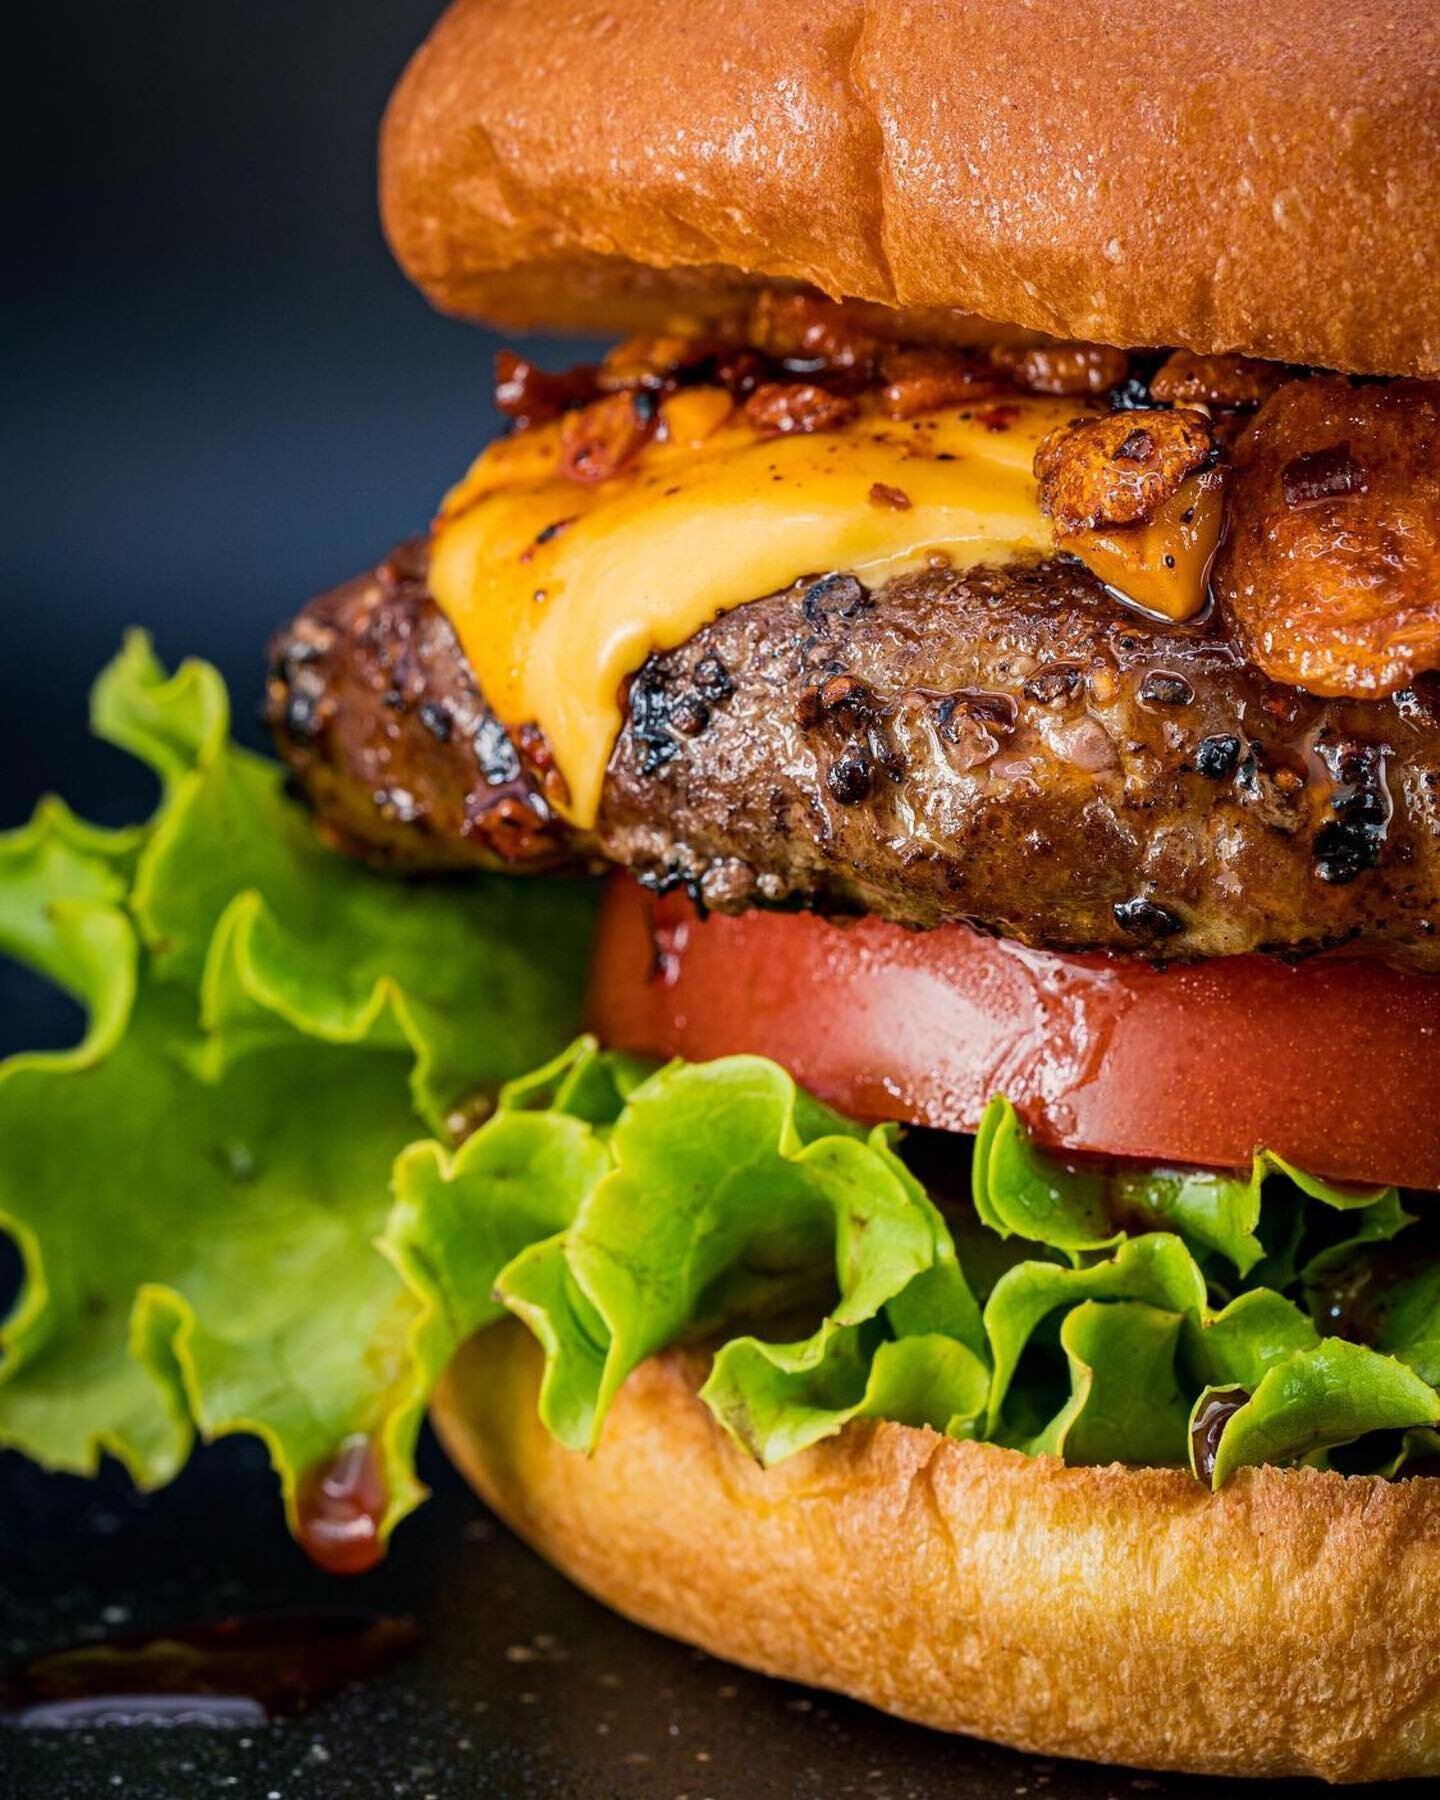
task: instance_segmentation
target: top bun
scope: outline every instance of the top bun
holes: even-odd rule
[[[1064,337],[1256,355],[1374,374],[1440,374],[1440,10],[1432,0],[1350,0],[1338,7],[1279,0],[1070,0],[554,0],[456,0],[405,73],[384,125],[381,176],[384,222],[400,263],[440,308],[513,326],[624,330],[729,304],[760,282],[790,282],[902,309],[949,309]]]

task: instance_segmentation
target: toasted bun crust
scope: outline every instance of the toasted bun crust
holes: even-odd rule
[[[730,1444],[695,1395],[703,1361],[674,1351],[644,1364],[624,1387],[593,1459],[560,1448],[536,1417],[539,1352],[522,1327],[508,1323],[476,1337],[456,1358],[434,1401],[434,1420],[452,1457],[494,1510],[575,1581],[635,1620],[767,1673],[842,1691],[905,1717],[1030,1750],[1163,1769],[1273,1777],[1308,1774],[1342,1782],[1440,1772],[1440,1479],[1396,1482],[1273,1469],[1250,1471],[1213,1497],[1180,1471],[1076,1468],[891,1424],[857,1426],[766,1474]]]
[[[1371,373],[1440,371],[1440,288],[1433,271],[1440,226],[1440,11],[1428,0],[1351,0],[1341,8],[1275,0],[1076,1],[1065,8],[1017,0],[663,0],[456,0],[401,81],[383,130],[383,216],[400,262],[441,308],[509,323],[604,329],[648,324],[677,305],[702,312],[759,279],[810,282],[823,291],[907,308],[949,308],[1068,337],[1256,354]]]

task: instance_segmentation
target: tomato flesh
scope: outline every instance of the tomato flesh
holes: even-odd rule
[[[606,1043],[635,1052],[699,1059],[743,1051],[773,1057],[814,1093],[852,1115],[972,1132],[992,1095],[1007,1094],[1039,1140],[1053,1147],[1175,1164],[1240,1168],[1262,1144],[1314,1174],[1337,1180],[1440,1189],[1440,977],[1333,953],[1292,964],[1254,954],[1162,968],[1105,955],[1059,956],[984,937],[958,924],[919,933],[872,918],[836,922],[805,913],[701,918],[683,895],[651,896],[625,877],[607,892],[592,968],[588,1024]]]

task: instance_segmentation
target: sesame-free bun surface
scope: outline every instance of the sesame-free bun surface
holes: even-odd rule
[[[563,1449],[536,1416],[540,1353],[524,1327],[509,1322],[479,1335],[457,1355],[433,1402],[434,1419],[451,1457],[502,1518],[580,1585],[633,1619],[755,1669],[849,1694],[911,1719],[1039,1752],[1157,1768],[1272,1777],[1307,1774],[1340,1781],[1440,1773],[1440,1480],[1385,1481],[1273,1468],[1245,1472],[1215,1496],[1180,1471],[1076,1468],[893,1424],[861,1424],[765,1473],[731,1444],[695,1395],[704,1360],[675,1351],[642,1364],[621,1392],[593,1458]]]
[[[1250,353],[1368,373],[1440,372],[1440,11],[1431,0],[1351,0],[1333,7],[1294,0],[1070,0],[455,0],[400,82],[383,130],[382,203],[389,236],[403,266],[441,308],[506,324],[605,329],[651,324],[676,307],[705,311],[764,279],[808,283],[825,292],[904,308],[951,309],[1066,337]]]

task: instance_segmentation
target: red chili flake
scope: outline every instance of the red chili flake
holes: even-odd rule
[[[1302,454],[1287,463],[1282,472],[1283,495],[1287,506],[1296,507],[1367,492],[1369,484],[1365,472],[1352,456],[1347,442],[1335,446]]]
[[[787,435],[832,430],[849,423],[856,415],[858,408],[854,399],[808,383],[770,383],[757,388],[744,405],[745,417],[752,427],[766,435]]]
[[[902,489],[886,483],[878,482],[871,485],[868,496],[871,503],[877,506],[894,510],[910,510],[913,504],[909,496]]]

